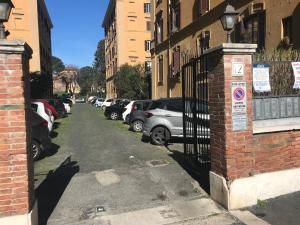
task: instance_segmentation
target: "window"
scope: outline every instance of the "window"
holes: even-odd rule
[[[210,40],[211,34],[210,36],[210,31],[203,31],[198,38],[197,42],[197,47],[198,55],[200,55],[204,52],[202,51],[210,48]]]
[[[163,83],[163,57],[162,55],[158,57],[158,83]]]
[[[144,3],[144,13],[150,13],[151,9],[151,4],[149,3]]]
[[[152,62],[150,61],[146,61],[145,64],[145,70],[147,71],[151,71],[152,67]]]
[[[146,40],[145,43],[145,51],[150,51],[151,49],[151,41],[150,40]]]
[[[256,13],[249,16],[245,18],[240,22],[236,25],[234,36],[236,44],[237,43],[251,43],[258,44],[258,49],[263,49],[265,46],[265,11],[261,11],[261,12]]]
[[[167,103],[166,109],[171,111],[178,112],[183,112],[183,103],[182,99],[177,99],[175,100],[169,100]]]
[[[283,28],[283,37],[284,39],[288,38],[289,43],[287,44],[293,44],[293,36],[292,29],[293,23],[292,16],[288,17],[282,20]]]
[[[171,26],[171,33],[173,33],[179,30],[180,28],[180,3],[179,3],[176,1],[177,2],[172,4],[171,13],[171,19],[172,17]]]
[[[151,31],[151,21],[146,21],[146,29],[147,31]]]
[[[156,36],[155,34],[156,39],[156,43],[158,43],[158,44],[163,42],[163,23],[162,12],[161,12],[157,15],[156,20],[155,28]]]
[[[178,47],[173,50],[172,59],[172,70],[171,77],[174,77],[178,75],[179,73],[180,75],[180,48]]]
[[[209,0],[198,0],[199,2],[199,9],[200,15],[202,15],[208,12],[209,10]]]

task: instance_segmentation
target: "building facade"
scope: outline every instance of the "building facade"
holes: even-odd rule
[[[106,85],[107,97],[117,97],[114,85],[114,76],[120,66],[126,64],[133,65],[141,63],[150,66],[151,62],[150,46],[151,40],[151,7],[150,0],[110,0],[110,2],[102,25],[105,31],[105,49],[106,71]]]
[[[39,97],[47,97],[52,95],[53,84],[52,79],[52,65],[51,60],[52,56],[51,37],[51,29],[54,28],[46,6],[44,0],[12,0],[15,7],[12,11],[10,18],[6,26],[10,33],[9,37],[7,38],[11,40],[18,39],[26,41],[29,44],[33,51],[32,59],[30,61],[30,73],[34,75],[36,80],[39,80],[38,85],[44,87],[39,87],[40,93],[36,93],[42,96]]]
[[[154,28],[152,34],[152,95],[154,99],[165,97],[177,97],[182,95],[181,78],[181,67],[184,63],[185,59],[194,56],[200,55],[202,50],[216,46],[226,41],[226,33],[223,28],[219,19],[224,11],[228,1],[216,0],[152,0],[153,11],[151,16],[154,23]],[[268,50],[275,49],[283,43],[286,45],[300,48],[300,32],[297,28],[300,24],[300,0],[280,0],[276,1],[268,0],[233,0],[228,2],[230,2],[240,14],[234,32],[231,34],[233,42],[240,43],[254,43],[258,44],[260,50],[264,49]]]

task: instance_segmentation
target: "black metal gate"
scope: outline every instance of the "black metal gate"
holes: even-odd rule
[[[209,118],[208,95],[208,75],[206,58],[203,56],[190,59],[182,68],[182,87],[184,107],[183,118],[184,140],[184,153],[186,158],[196,169],[208,171],[210,170],[210,125]]]

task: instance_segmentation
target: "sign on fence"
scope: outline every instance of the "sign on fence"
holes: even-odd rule
[[[247,101],[246,92],[247,94],[246,86],[246,82],[232,82],[232,114],[243,113],[247,113]]]
[[[233,131],[243,131],[247,129],[247,93],[246,82],[242,81],[233,81],[232,84],[232,127]]]
[[[294,89],[300,89],[300,62],[292,62],[292,65],[295,78]]]
[[[270,72],[269,74],[270,69],[270,65],[266,64],[253,64],[253,82],[254,90],[257,92],[269,92],[271,91],[270,80]]]

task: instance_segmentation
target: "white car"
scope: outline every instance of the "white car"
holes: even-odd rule
[[[64,107],[67,113],[69,114],[71,112],[71,108],[69,104],[67,103],[63,103],[64,105]]]
[[[115,99],[107,99],[102,103],[101,108],[104,109],[107,107],[111,106],[114,100]]]
[[[43,103],[41,102],[34,101],[30,103],[35,112],[37,112],[43,119],[47,121],[48,125],[48,129],[50,133],[53,129],[54,117],[49,109],[45,107]]]
[[[129,114],[131,113],[133,105],[135,101],[131,101],[125,108],[126,110],[123,112],[122,117],[124,122],[129,123]]]
[[[105,100],[101,98],[97,98],[97,99],[94,104],[95,107],[101,107],[103,103]]]

